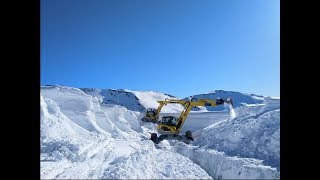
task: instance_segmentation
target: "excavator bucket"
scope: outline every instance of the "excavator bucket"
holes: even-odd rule
[[[145,114],[145,115],[141,120],[145,122],[149,122],[156,123],[157,121],[157,115],[154,109],[147,109],[146,113]]]

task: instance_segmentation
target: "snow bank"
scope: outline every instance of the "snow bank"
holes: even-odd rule
[[[129,132],[133,130],[136,132],[141,132],[142,130],[140,125],[139,122],[141,116],[139,112],[127,110],[125,107],[118,105],[106,105],[102,106],[103,111],[106,113],[113,123],[117,127],[121,130],[125,132]]]
[[[212,179],[201,167],[194,163],[189,159],[179,154],[172,152],[155,149],[153,144],[149,141],[142,144],[138,145],[136,151],[132,153],[127,156],[123,156],[114,160],[106,170],[104,174],[104,178],[111,179]]]
[[[238,116],[233,119],[226,120],[208,127],[195,133],[196,138],[194,144],[205,148],[216,149],[225,153],[230,156],[238,156],[259,159],[263,160],[263,163],[270,166],[275,167],[279,170],[280,166],[280,108],[279,110],[280,100],[270,99],[272,100],[268,100],[267,105],[263,106],[247,107],[240,107],[235,109]]]
[[[119,105],[107,104],[101,104],[102,97],[88,95],[79,89],[70,87],[58,86],[52,87],[42,87],[40,97],[41,145],[41,178],[48,179],[68,179],[72,178],[79,179],[142,178],[167,178],[174,179],[178,178],[205,179],[211,178],[201,167],[195,164],[189,159],[173,152],[166,152],[156,149],[152,141],[148,140],[150,131],[154,131],[156,127],[148,125],[140,127],[139,120],[143,114],[136,111],[131,111],[124,107]]]
[[[65,159],[67,159],[73,162],[81,160],[83,158],[79,154],[89,145],[98,141],[102,139],[111,139],[111,134],[106,132],[102,133],[98,133],[98,131],[89,131],[75,123],[62,113],[58,105],[52,99],[44,98],[41,94],[40,99],[41,106],[40,107],[40,131],[41,135],[40,139],[41,151],[41,161],[59,161]]]
[[[280,175],[275,168],[271,168],[270,166],[264,166],[259,160],[246,158],[230,157],[227,156],[223,153],[215,150],[211,150],[183,144],[178,143],[181,145],[175,147],[175,150],[179,153],[187,157],[197,164],[201,166],[209,175],[215,179],[276,179],[280,178]]]

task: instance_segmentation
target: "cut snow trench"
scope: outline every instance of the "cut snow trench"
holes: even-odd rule
[[[209,175],[215,179],[272,179],[276,179],[280,178],[280,174],[277,172],[276,168],[272,168],[269,166],[263,166],[261,160],[249,158],[227,157],[224,153],[213,150],[206,149],[179,143],[180,145],[174,147],[175,151],[184,156],[187,157],[206,171]]]

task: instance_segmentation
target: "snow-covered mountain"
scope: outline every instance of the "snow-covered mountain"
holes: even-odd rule
[[[192,98],[199,99],[214,99],[221,98],[225,99],[229,97],[233,99],[234,107],[244,106],[249,104],[252,105],[259,104],[263,104],[265,101],[266,97],[259,95],[243,93],[231,91],[215,90],[215,91],[208,93],[204,94],[200,94],[194,95],[183,99],[188,99]],[[221,106],[216,106],[218,107],[203,107],[195,108],[192,110],[197,110],[205,108],[206,109],[209,111],[218,111],[225,110],[225,107]]]
[[[101,89],[79,88],[84,92],[90,95],[97,97],[99,101],[105,104],[115,104],[120,105],[125,107],[129,110],[136,111],[144,111],[148,108],[157,108],[159,104],[156,102],[160,100],[171,99],[177,99],[177,97],[159,92],[149,91],[134,91],[123,89]],[[217,90],[210,93],[204,94],[199,94],[193,95],[189,97],[183,98],[187,100],[191,98],[202,99],[212,99],[223,98],[225,99],[229,97],[233,99],[235,108],[236,107],[249,105],[262,104],[265,102],[266,97],[259,95],[242,93],[238,92],[230,91]],[[171,104],[162,108],[162,112],[179,112],[184,108],[180,105],[176,104]],[[226,108],[222,106],[215,107],[201,107],[193,108],[194,111],[202,110],[211,111],[217,111],[226,110]]]
[[[122,89],[99,89],[81,88],[82,91],[90,95],[97,97],[101,103],[106,104],[113,104],[120,105],[125,107],[129,110],[136,111],[144,111],[148,108],[155,108],[159,107],[157,101],[161,100],[176,98],[174,96],[158,92],[150,91],[133,91]],[[171,105],[173,106],[179,111],[183,108],[179,105]],[[167,111],[166,107],[164,107],[163,112]]]
[[[40,95],[41,125],[41,178],[48,179],[56,178],[61,179],[69,178],[84,179],[133,179],[137,178],[150,179],[220,179],[236,178],[249,179],[272,179],[280,177],[279,161],[279,140],[280,100],[275,100],[271,98],[259,97],[255,100],[255,96],[240,93],[234,96],[236,117],[233,119],[228,116],[229,112],[225,111],[212,112],[198,111],[191,112],[184,126],[193,131],[195,141],[189,145],[171,140],[164,140],[157,147],[149,140],[150,132],[156,132],[155,125],[142,122],[143,112],[146,108],[157,108],[157,101],[175,97],[158,92],[148,91],[149,92],[124,90],[77,88],[62,86],[42,86]],[[183,107],[179,106],[169,106],[163,109],[165,113],[176,113]],[[200,98],[200,94],[192,97]]]

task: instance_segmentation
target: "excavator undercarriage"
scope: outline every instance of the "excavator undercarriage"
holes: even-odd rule
[[[193,139],[191,131],[186,131],[186,134],[185,135],[171,134],[161,134],[158,138],[157,133],[150,133],[151,135],[150,141],[151,140],[156,144],[157,144],[163,140],[168,139],[176,140],[181,141],[187,144],[190,144],[190,141],[194,141],[194,139]]]

